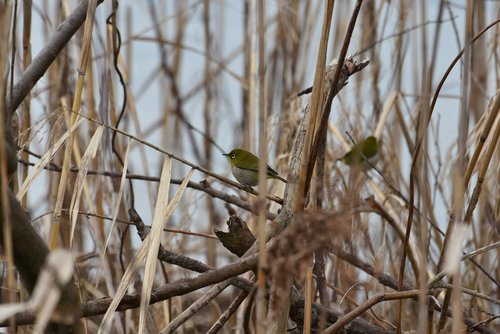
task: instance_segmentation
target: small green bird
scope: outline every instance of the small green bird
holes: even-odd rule
[[[347,165],[352,166],[350,167],[356,166],[360,167],[366,171],[371,168],[370,164],[366,161],[365,162],[365,158],[370,160],[377,155],[379,149],[379,145],[377,139],[373,136],[369,136],[355,146],[340,159]]]
[[[236,148],[227,153],[223,154],[228,160],[231,166],[232,173],[238,182],[245,186],[251,187],[258,185],[258,180],[259,158],[250,152],[240,148]],[[278,179],[286,183],[287,181],[283,178],[273,169],[269,166],[267,166],[267,179]]]

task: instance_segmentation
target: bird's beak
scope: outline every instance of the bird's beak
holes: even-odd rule
[[[224,156],[228,156],[230,154],[226,153],[221,154]]]

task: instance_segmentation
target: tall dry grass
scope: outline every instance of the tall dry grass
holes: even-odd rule
[[[64,247],[70,255],[60,267],[48,270],[56,275],[74,261],[71,291],[62,291],[62,301],[72,305],[68,322],[86,332],[269,333],[369,332],[378,333],[410,331],[419,333],[476,331],[487,334],[499,331],[499,296],[500,169],[498,143],[500,128],[498,3],[483,1],[212,1],[65,1],[53,2],[0,2],[2,99],[0,130],[2,253],[1,302],[18,303],[30,300],[48,251]],[[289,183],[261,181],[256,189],[246,189],[232,180],[222,154],[239,145],[262,155]],[[338,161],[356,142],[373,133],[381,145],[375,166],[365,173]],[[16,317],[2,319],[4,325],[31,331],[29,324],[65,311],[65,306],[43,313],[44,304],[22,304]],[[214,228],[223,231],[230,216],[249,224],[228,226],[247,238],[251,232],[259,242],[249,249],[236,241],[240,259],[227,250],[214,234]],[[55,29],[71,15],[79,31]],[[296,95],[313,84],[312,94]],[[333,57],[344,66],[328,66]],[[61,317],[52,317],[53,324],[61,324]],[[17,171],[12,167],[17,151]],[[150,235],[143,224],[152,226]]]

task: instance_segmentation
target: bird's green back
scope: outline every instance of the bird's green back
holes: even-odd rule
[[[341,158],[343,162],[351,166],[358,165],[363,162],[365,158],[369,159],[375,156],[378,152],[379,146],[377,140],[374,136],[369,136],[361,142],[355,146]]]
[[[226,155],[230,163],[231,167],[236,167],[242,169],[258,172],[259,168],[259,158],[250,152],[240,148],[235,148],[230,152]],[[268,177],[282,179],[276,171],[267,164],[267,171]]]

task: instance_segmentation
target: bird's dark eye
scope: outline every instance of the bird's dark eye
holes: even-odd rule
[[[230,155],[231,160],[232,159],[235,159],[236,155],[234,153]]]

